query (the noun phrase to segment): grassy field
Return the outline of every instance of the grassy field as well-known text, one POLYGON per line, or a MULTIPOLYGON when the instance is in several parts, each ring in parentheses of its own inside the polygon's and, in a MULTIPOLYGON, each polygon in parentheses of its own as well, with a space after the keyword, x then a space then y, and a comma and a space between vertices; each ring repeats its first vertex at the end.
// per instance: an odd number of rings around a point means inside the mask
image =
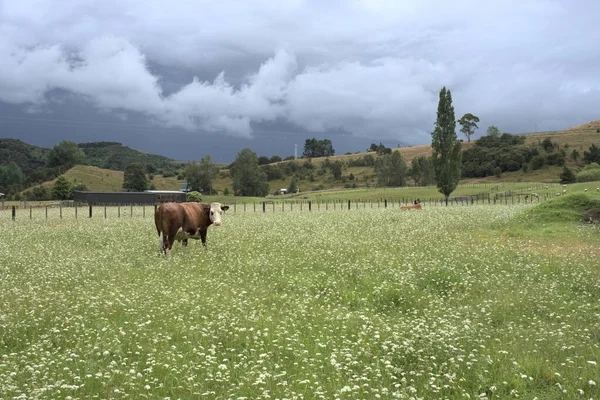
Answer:
POLYGON ((153 220, 137 212, 117 218, 115 208, 109 209, 110 217, 45 219, 42 212, 14 222, 1 213, 0 228, 3 233, 0 257, 0 398, 97 398, 318 399, 389 398, 586 399, 599 397, 600 327, 600 232, 597 224, 584 224, 569 209, 599 206, 600 195, 579 193, 537 206, 426 207, 420 212, 400 212, 398 208, 276 213, 226 213, 223 227, 210 227, 206 252, 194 240, 186 250, 176 243, 171 260, 159 257, 153 220))

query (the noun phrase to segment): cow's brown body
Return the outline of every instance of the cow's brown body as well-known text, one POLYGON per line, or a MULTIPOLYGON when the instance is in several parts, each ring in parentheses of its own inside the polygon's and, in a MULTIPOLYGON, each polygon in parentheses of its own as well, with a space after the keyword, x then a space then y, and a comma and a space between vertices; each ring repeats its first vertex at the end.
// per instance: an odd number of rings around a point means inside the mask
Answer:
POLYGON ((197 240, 200 239, 205 247, 206 245, 207 228, 214 222, 211 220, 216 218, 216 225, 220 225, 220 216, 213 216, 211 219, 211 212, 220 214, 220 212, 228 209, 228 205, 223 207, 217 203, 209 204, 193 202, 181 203, 170 203, 165 203, 158 207, 155 213, 155 223, 158 234, 161 239, 161 243, 162 251, 166 253, 171 250, 175 240, 182 241, 184 246, 187 246, 187 241, 189 238, 197 240))

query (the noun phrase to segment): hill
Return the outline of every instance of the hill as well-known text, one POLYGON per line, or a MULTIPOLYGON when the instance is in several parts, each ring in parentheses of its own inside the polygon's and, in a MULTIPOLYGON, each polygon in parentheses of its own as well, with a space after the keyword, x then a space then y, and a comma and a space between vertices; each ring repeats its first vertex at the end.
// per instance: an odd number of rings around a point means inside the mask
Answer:
MULTIPOLYGON (((276 193, 280 189, 288 187, 292 175, 296 175, 297 183, 303 193, 307 191, 352 188, 367 188, 377 186, 377 181, 373 165, 360 165, 365 156, 378 157, 375 152, 361 152, 359 153, 339 155, 323 158, 302 159, 282 161, 261 167, 266 171, 273 168, 278 168, 289 173, 280 174, 276 173, 272 174, 274 178, 269 180, 270 193, 276 193), (324 167, 338 161, 342 164, 342 178, 337 180, 332 178, 331 171, 324 167)), ((583 165, 581 160, 574 161, 568 156, 572 150, 577 150, 581 155, 593 144, 600 145, 600 119, 560 131, 523 134, 514 135, 523 138, 523 146, 541 148, 545 139, 549 139, 557 146, 556 151, 564 151, 566 166, 577 169, 583 165)), ((534 169, 521 169, 509 171, 503 171, 500 176, 491 176, 461 179, 461 183, 538 182, 557 183, 562 170, 562 166, 552 165, 545 165, 534 169)), ((428 157, 433 153, 430 144, 391 149, 398 150, 409 167, 413 159, 421 156, 428 157)), ((231 181, 228 169, 223 169, 218 176, 214 185, 215 190, 222 191, 226 188, 231 192, 231 181)), ((477 147, 478 140, 462 143, 463 152, 477 147)))
POLYGON ((27 174, 38 168, 44 167, 46 163, 46 157, 51 150, 26 143, 18 139, 7 139, 0 139, 0 165, 5 165, 12 162, 16 163, 23 172, 27 174))
POLYGON ((127 166, 132 163, 139 163, 147 167, 148 172, 156 173, 173 172, 182 168, 183 163, 179 162, 167 157, 143 152, 123 145, 117 142, 90 142, 88 143, 82 143, 78 145, 85 153, 88 164, 99 168, 108 169, 118 171, 124 171, 127 166))
MULTIPOLYGON (((77 165, 63 174, 66 178, 76 183, 82 183, 86 185, 90 191, 122 191, 123 180, 124 172, 120 171, 109 170, 87 165, 77 165)), ((179 190, 180 186, 175 176, 166 178, 162 176, 155 175, 150 183, 155 185, 157 190, 179 190)), ((56 180, 55 179, 45 182, 33 188, 28 189, 27 191, 33 190, 39 187, 43 187, 47 193, 51 192, 56 180)))

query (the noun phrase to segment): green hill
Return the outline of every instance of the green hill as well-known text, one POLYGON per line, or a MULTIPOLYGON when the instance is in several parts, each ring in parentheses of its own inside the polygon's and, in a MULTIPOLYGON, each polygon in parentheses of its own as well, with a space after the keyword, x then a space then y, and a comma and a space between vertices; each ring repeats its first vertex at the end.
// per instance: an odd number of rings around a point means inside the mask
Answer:
POLYGON ((170 158, 140 151, 123 145, 117 142, 90 142, 88 143, 82 143, 78 145, 85 153, 88 164, 99 168, 108 169, 118 171, 124 171, 127 166, 132 163, 139 163, 145 166, 150 166, 150 171, 154 171, 155 173, 174 172, 179 169, 181 169, 183 164, 170 158))
POLYGON ((28 174, 34 170, 45 166, 47 154, 50 152, 50 149, 40 147, 29 144, 17 139, 0 139, 0 165, 6 165, 12 162, 16 163, 23 172, 23 173, 28 174))

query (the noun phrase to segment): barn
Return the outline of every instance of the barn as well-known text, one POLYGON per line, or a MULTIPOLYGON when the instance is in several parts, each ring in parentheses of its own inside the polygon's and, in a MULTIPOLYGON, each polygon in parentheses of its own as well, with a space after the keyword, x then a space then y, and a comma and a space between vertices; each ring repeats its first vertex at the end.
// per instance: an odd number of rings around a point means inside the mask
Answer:
POLYGON ((186 193, 179 191, 167 191, 149 190, 142 192, 104 192, 82 191, 76 191, 74 194, 74 201, 78 203, 86 203, 90 205, 123 205, 127 204, 138 205, 152 205, 167 202, 186 202, 186 193))

